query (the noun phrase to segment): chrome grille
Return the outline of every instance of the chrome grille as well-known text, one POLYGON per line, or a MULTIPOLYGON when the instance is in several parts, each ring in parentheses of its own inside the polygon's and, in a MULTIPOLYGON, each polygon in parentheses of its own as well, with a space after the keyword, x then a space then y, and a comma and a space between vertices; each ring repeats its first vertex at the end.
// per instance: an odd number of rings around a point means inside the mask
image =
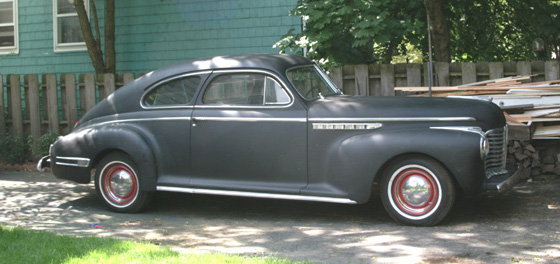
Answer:
POLYGON ((507 125, 506 127, 487 131, 485 134, 490 146, 490 150, 485 160, 486 177, 489 178, 496 175, 507 173, 506 169, 507 139, 507 125))

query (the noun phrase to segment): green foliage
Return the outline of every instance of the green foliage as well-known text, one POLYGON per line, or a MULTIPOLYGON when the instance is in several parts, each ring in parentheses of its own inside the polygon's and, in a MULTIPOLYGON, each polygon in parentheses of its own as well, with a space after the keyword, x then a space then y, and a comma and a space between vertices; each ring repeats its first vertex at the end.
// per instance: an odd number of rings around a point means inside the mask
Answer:
POLYGON ((24 140, 20 138, 14 137, 8 134, 2 134, 0 137, 0 162, 4 163, 15 164, 20 164, 25 162, 27 158, 28 148, 27 144, 24 140))
POLYGON ((422 1, 394 0, 331 0, 327 1, 319 0, 300 0, 297 7, 292 11, 292 15, 301 16, 305 23, 305 32, 297 33, 292 29, 274 46, 282 51, 280 52, 297 51, 302 48, 308 48, 308 57, 329 64, 347 64, 370 63, 377 61, 389 62, 398 46, 404 43, 406 39, 415 41, 423 37, 417 34, 425 24, 418 21, 417 17, 424 14, 422 1))
POLYGON ((30 147, 31 153, 33 158, 36 159, 40 158, 44 156, 48 155, 50 145, 54 143, 58 138, 61 134, 57 131, 54 131, 54 130, 42 136, 35 142, 32 137, 28 137, 28 144, 30 147))
MULTIPOLYGON (((292 15, 301 16, 306 25, 303 33, 292 29, 274 46, 283 52, 301 53, 301 48, 307 48, 309 58, 314 59, 325 65, 356 64, 382 62, 426 61, 428 48, 425 5, 423 0, 299 0, 297 7, 292 11, 292 15)), ((560 58, 560 1, 498 0, 494 1, 478 0, 443 0, 446 19, 450 27, 451 55, 453 61, 465 62, 488 61, 511 61, 560 58), (544 42, 545 50, 540 52, 533 51, 533 41, 538 38, 544 42)))

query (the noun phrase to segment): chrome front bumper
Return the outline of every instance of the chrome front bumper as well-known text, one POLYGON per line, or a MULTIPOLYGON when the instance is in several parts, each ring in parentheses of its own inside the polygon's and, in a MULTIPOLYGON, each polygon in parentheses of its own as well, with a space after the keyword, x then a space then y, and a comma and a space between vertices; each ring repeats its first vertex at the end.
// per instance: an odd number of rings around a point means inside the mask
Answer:
POLYGON ((497 175, 490 178, 486 180, 485 187, 486 191, 496 191, 500 193, 510 190, 517 184, 523 180, 528 178, 530 173, 530 169, 520 167, 512 174, 497 175))
POLYGON ((37 166, 37 170, 40 171, 44 171, 45 168, 50 168, 51 166, 51 162, 50 155, 47 155, 39 160, 37 166))

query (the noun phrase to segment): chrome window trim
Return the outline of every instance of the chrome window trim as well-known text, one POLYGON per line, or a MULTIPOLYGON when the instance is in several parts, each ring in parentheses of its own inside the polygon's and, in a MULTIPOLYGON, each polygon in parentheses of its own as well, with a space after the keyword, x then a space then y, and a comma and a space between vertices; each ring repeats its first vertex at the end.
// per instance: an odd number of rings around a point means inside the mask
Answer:
POLYGON ((349 123, 356 122, 439 122, 462 121, 476 121, 476 118, 472 117, 404 117, 400 118, 310 118, 309 121, 314 122, 351 122, 349 123))
MULTIPOLYGON (((151 85, 146 88, 144 88, 144 92, 140 99, 140 104, 141 108, 145 110, 168 109, 179 109, 192 108, 194 103, 196 99, 196 92, 198 92, 198 88, 195 92, 195 97, 191 99, 188 105, 179 105, 157 106, 149 106, 144 104, 144 100, 148 93, 149 93, 160 85, 167 82, 182 78, 194 76, 208 74, 212 73, 212 71, 203 71, 201 72, 192 72, 178 75, 168 78, 163 79, 151 85)), ((203 83, 203 79, 201 76, 201 83, 199 84, 199 88, 203 83)))
MULTIPOLYGON (((338 87, 332 81, 316 63, 313 64, 303 65, 302 65, 291 67, 286 70, 284 74, 288 77, 288 72, 293 70, 302 68, 313 67, 319 74, 327 84, 333 91, 337 91, 341 95, 343 94, 342 90, 338 89, 338 87)), ((309 99, 306 99, 299 91, 292 82, 288 79, 293 88, 298 94, 302 99, 308 102, 313 101, 320 98, 309 99)))
MULTIPOLYGON (((295 98, 292 92, 279 76, 273 72, 264 70, 252 69, 237 69, 235 70, 217 70, 213 71, 213 74, 217 74, 240 73, 260 73, 271 78, 279 83, 283 89, 287 93, 290 98, 290 102, 286 104, 278 105, 228 105, 208 104, 203 104, 202 99, 208 85, 205 85, 201 91, 200 98, 200 104, 195 104, 195 108, 206 109, 222 109, 226 108, 243 109, 278 109, 289 108, 294 104, 295 98)), ((209 85, 215 77, 213 77, 211 81, 210 79, 208 83, 209 85)))
POLYGON ((195 117, 194 116, 193 121, 213 121, 236 122, 306 122, 308 121, 304 118, 270 118, 248 117, 195 117))
POLYGON ((56 165, 68 166, 75 167, 80 167, 85 168, 89 167, 90 163, 90 159, 89 158, 75 157, 69 157, 57 156, 59 157, 55 157, 56 161, 56 165))
POLYGON ((227 196, 247 197, 256 198, 282 199, 287 200, 312 201, 317 202, 343 203, 341 204, 357 204, 357 202, 350 199, 344 198, 337 198, 314 196, 295 195, 285 194, 267 193, 249 192, 239 191, 217 190, 208 189, 186 188, 181 187, 161 186, 157 186, 157 191, 162 191, 177 192, 195 194, 205 194, 227 196))
POLYGON ((311 127, 315 130, 373 130, 381 128, 383 125, 380 123, 313 123, 311 127))

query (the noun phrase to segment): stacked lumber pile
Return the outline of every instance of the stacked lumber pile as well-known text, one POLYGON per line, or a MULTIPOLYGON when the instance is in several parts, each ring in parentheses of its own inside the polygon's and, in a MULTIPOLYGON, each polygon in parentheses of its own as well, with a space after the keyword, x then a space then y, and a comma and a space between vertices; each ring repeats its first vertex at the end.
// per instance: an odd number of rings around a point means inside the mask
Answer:
MULTIPOLYGON (((510 138, 523 140, 536 139, 560 139, 560 80, 541 82, 536 82, 528 83, 532 76, 517 76, 478 82, 460 86, 444 87, 432 87, 432 97, 466 97, 490 100, 499 106, 503 109, 511 131, 510 138)), ((396 87, 395 91, 409 92, 409 96, 424 97, 429 96, 428 87, 396 87)))

